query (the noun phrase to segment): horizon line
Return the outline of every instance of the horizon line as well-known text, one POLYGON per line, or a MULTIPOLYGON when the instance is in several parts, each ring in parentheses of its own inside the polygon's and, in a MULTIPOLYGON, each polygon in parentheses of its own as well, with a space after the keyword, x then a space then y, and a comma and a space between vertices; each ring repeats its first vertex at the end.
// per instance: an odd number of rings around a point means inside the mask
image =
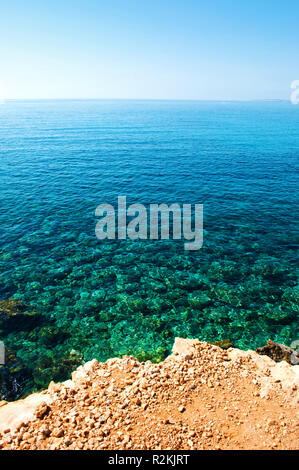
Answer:
POLYGON ((227 99, 229 98, 221 99, 222 98, 214 99, 186 98, 99 98, 95 97, 91 98, 85 98, 83 97, 79 98, 72 97, 74 98, 6 98, 2 99, 2 103, 9 101, 186 101, 215 102, 244 102, 267 101, 290 101, 285 98, 270 98, 234 99, 227 99))

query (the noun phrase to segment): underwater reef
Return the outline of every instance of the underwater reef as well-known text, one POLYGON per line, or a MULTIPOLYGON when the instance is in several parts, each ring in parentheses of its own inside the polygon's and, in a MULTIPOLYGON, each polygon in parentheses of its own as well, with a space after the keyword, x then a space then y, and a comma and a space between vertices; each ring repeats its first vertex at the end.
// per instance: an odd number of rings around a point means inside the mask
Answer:
POLYGON ((242 349, 263 347, 268 339, 289 345, 298 337, 298 288, 293 267, 264 252, 256 255, 257 245, 249 236, 246 241, 232 241, 226 245, 217 245, 217 262, 214 253, 216 247, 207 242, 199 254, 185 254, 180 244, 172 242, 106 242, 82 250, 74 256, 70 245, 68 254, 58 262, 46 257, 43 265, 39 267, 38 282, 35 271, 26 264, 26 255, 20 258, 9 287, 14 296, 0 302, 0 337, 15 359, 4 367, 2 393, 2 399, 14 399, 27 393, 47 387, 51 380, 58 381, 65 380, 76 366, 94 358, 102 362, 114 356, 133 355, 140 361, 161 362, 169 353, 176 336, 200 339, 228 347, 233 345, 242 349), (14 368, 14 361, 22 364, 14 368))

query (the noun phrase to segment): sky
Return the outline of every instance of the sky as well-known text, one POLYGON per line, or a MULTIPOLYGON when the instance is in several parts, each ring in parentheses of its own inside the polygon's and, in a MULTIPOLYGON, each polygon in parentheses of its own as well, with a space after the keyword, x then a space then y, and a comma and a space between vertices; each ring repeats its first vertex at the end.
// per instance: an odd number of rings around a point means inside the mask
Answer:
POLYGON ((289 99, 291 82, 299 79, 299 0, 293 0, 65 0, 0 0, 0 98, 15 99, 97 98, 112 99, 173 99, 224 100, 289 99))

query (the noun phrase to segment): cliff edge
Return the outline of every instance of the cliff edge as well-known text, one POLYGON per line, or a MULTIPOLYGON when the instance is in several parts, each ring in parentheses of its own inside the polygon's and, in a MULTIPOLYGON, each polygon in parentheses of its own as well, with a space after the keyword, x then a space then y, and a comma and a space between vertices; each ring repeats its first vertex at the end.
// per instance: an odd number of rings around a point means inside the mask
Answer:
POLYGON ((243 351, 233 348, 225 351, 216 346, 196 340, 176 338, 172 354, 159 364, 148 362, 140 363, 133 357, 113 358, 102 364, 93 359, 73 372, 71 380, 56 384, 52 382, 47 390, 12 403, 0 402, 0 449, 158 449, 298 449, 298 415, 299 365, 289 365, 286 361, 276 362, 266 356, 262 356, 252 351, 243 351))

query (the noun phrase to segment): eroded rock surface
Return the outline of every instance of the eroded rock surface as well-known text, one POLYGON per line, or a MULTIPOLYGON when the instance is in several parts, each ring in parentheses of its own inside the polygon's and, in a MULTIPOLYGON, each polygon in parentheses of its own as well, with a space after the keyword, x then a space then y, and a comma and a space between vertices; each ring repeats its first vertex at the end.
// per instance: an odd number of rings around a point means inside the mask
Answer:
POLYGON ((134 357, 113 358, 102 364, 94 360, 78 368, 72 375, 72 380, 62 383, 51 383, 47 391, 18 402, 6 404, 0 407, 1 432, 0 437, 0 448, 7 449, 254 449, 298 449, 298 366, 292 366, 284 361, 278 363, 253 351, 242 351, 231 348, 226 351, 216 346, 201 341, 176 338, 172 354, 158 365, 150 362, 139 363, 134 357), (20 416, 25 418, 20 422, 20 416))
POLYGON ((298 350, 295 350, 282 344, 278 343, 268 340, 267 345, 261 348, 257 348, 256 352, 259 354, 268 356, 276 362, 285 361, 292 365, 299 365, 299 354, 298 350))

